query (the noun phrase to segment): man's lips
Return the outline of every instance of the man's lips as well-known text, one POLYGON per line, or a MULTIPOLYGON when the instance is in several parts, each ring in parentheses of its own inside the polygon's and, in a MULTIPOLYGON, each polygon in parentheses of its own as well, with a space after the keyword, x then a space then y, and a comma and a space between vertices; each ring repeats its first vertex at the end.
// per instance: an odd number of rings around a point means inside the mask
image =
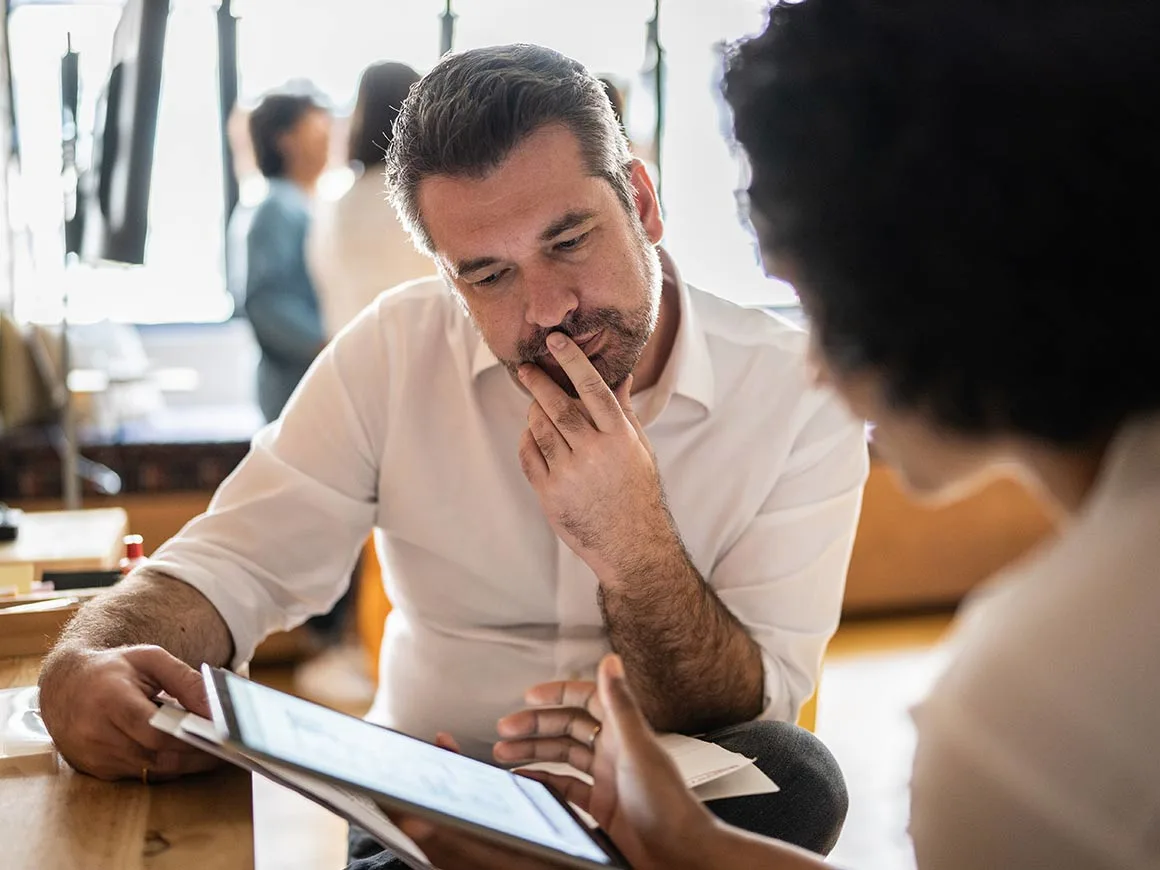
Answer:
MULTIPOLYGON (((578 337, 572 337, 571 340, 587 355, 590 348, 595 348, 598 341, 604 333, 604 329, 600 329, 586 337, 582 336, 578 337)), ((544 361, 555 364, 555 359, 549 350, 545 350, 540 356, 544 361)))

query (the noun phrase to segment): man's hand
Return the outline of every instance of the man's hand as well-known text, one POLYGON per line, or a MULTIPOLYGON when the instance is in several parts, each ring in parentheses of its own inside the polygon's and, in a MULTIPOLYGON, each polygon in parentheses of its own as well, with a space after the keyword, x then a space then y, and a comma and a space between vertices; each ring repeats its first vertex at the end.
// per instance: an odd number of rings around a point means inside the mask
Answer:
POLYGON ((160 647, 143 645, 102 650, 59 648, 46 660, 40 679, 40 710, 46 726, 62 756, 76 769, 106 780, 129 778, 154 782, 216 767, 218 760, 152 727, 148 721, 156 710, 153 700, 164 690, 189 710, 208 718, 210 714, 201 675, 160 647))
MULTIPOLYGON (((593 787, 571 777, 532 771, 525 775, 554 787, 562 795, 591 814, 636 870, 703 870, 714 867, 748 866, 736 860, 734 839, 687 790, 673 762, 656 741, 625 680, 622 664, 617 656, 607 656, 600 666, 598 692, 574 710, 603 710, 604 716, 590 767, 595 781, 593 787)), ((400 827, 441 870, 542 870, 559 865, 524 857, 510 849, 413 817, 396 817, 400 827)), ((574 687, 578 684, 556 684, 574 687)))
POLYGON ((591 681, 566 681, 541 684, 530 688, 524 698, 529 707, 500 719, 496 728, 502 740, 495 745, 493 752, 496 761, 505 764, 523 764, 546 761, 565 762, 584 772, 591 772, 597 738, 602 727, 603 709, 596 683, 591 681))
POLYGON ((680 544, 667 509, 651 448, 630 403, 631 375, 614 394, 580 348, 563 333, 551 333, 546 345, 576 388, 580 400, 573 400, 541 368, 527 363, 519 368, 519 378, 535 399, 528 411, 528 428, 520 439, 519 454, 522 470, 537 493, 546 516, 559 537, 590 566, 602 580, 631 568, 636 563, 653 561, 652 551, 680 551, 680 544))

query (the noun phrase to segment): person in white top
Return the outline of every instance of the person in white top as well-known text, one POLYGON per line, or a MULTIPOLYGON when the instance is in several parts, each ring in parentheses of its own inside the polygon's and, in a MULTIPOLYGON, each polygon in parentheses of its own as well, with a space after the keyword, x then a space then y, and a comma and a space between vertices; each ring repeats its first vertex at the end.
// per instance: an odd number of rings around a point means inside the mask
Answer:
MULTIPOLYGON (((1059 535, 977 591, 960 617, 951 663, 913 716, 917 729, 910 830, 918 870, 1145 870, 1160 867, 1160 376, 1155 296, 1140 281, 1154 269, 1156 221, 1141 216, 1160 196, 1160 163, 1153 136, 1160 127, 1160 6, 1148 0, 1027 4, 810 0, 774 7, 765 32, 733 49, 724 81, 736 135, 751 164, 750 211, 769 270, 794 280, 812 322, 815 365, 855 411, 875 422, 875 448, 917 493, 951 498, 981 476, 1014 469, 1059 513, 1059 535)), ((576 754, 596 775, 593 789, 573 780, 547 778, 592 812, 637 870, 731 868, 791 870, 826 867, 816 856, 722 825, 692 799, 651 736, 616 656, 602 663, 596 709, 603 725, 594 750, 576 754)), ((403 825, 440 868, 527 870, 541 865, 409 819, 403 825)))
POLYGON ((864 430, 828 390, 810 386, 804 333, 761 311, 744 309, 686 285, 658 245, 664 229, 653 187, 641 163, 632 158, 601 85, 582 65, 544 47, 495 46, 447 56, 412 91, 396 123, 388 167, 393 201, 410 228, 433 255, 442 275, 386 293, 327 346, 277 421, 257 435, 250 453, 216 494, 209 509, 154 554, 151 563, 78 615, 42 669, 42 711, 59 748, 74 765, 102 776, 166 777, 197 765, 147 727, 149 696, 162 686, 195 708, 203 703, 191 663, 244 665, 263 636, 325 610, 343 590, 360 543, 375 527, 391 601, 372 720, 428 739, 451 728, 471 753, 509 763, 567 755, 599 730, 591 716, 575 708, 556 717, 554 742, 528 743, 524 697, 547 700, 561 681, 591 681, 603 653, 618 650, 657 728, 703 734, 760 762, 782 792, 714 802, 724 817, 823 851, 833 846, 848 800, 840 770, 820 742, 791 723, 814 688, 825 645, 836 627, 868 463, 864 430))
POLYGON ((336 200, 319 204, 306 245, 307 263, 318 294, 326 333, 331 339, 383 291, 415 279, 436 274, 431 258, 417 249, 387 200, 383 174, 385 153, 391 142, 394 121, 411 85, 419 80, 419 74, 409 66, 394 62, 380 62, 367 67, 361 76, 349 131, 348 156, 356 175, 351 187, 336 200))

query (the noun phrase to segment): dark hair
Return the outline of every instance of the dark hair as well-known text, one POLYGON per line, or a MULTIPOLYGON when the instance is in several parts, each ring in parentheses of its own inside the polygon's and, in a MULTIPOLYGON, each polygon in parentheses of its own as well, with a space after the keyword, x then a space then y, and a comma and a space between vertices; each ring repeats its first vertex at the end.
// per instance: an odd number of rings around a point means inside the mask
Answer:
POLYGON ((615 116, 618 122, 624 127, 624 121, 625 103, 623 94, 620 88, 608 77, 600 77, 599 80, 612 107, 615 116))
POLYGON ((418 185, 428 175, 482 176, 498 166, 523 138, 550 123, 564 124, 576 137, 590 174, 608 181, 626 210, 633 210, 634 198, 630 182, 632 162, 625 136, 599 81, 578 62, 546 47, 519 44, 478 49, 445 56, 414 88, 399 114, 388 154, 386 172, 391 198, 403 223, 411 231, 419 245, 430 252, 433 248, 417 206, 418 185))
POLYGON ((728 57, 724 94, 733 111, 735 137, 748 155, 752 174, 748 196, 762 248, 791 265, 822 351, 839 372, 872 371, 884 378, 888 401, 965 435, 1019 434, 1066 446, 1103 438, 1129 417, 1160 408, 1160 344, 1154 303, 1156 225, 1153 215, 1160 195, 1159 5, 1150 0, 935 3, 924 0, 807 0, 799 5, 774 7, 764 33, 736 46, 728 57))
POLYGON ((394 62, 380 62, 366 68, 361 77, 348 139, 348 158, 367 167, 382 162, 393 137, 393 126, 410 87, 420 79, 419 74, 409 66, 394 62))
POLYGON ((282 177, 286 171, 285 162, 279 143, 280 138, 295 127, 303 117, 314 111, 329 111, 318 96, 308 93, 277 92, 265 95, 249 116, 248 127, 257 165, 264 177, 271 178, 282 177))

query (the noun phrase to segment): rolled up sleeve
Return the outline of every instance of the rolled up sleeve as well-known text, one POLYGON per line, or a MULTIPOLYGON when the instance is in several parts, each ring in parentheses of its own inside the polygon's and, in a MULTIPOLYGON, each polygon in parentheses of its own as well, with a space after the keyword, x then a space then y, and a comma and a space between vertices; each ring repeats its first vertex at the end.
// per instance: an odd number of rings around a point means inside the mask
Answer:
POLYGON ((270 633, 291 628, 315 614, 326 612, 346 589, 360 548, 373 526, 376 510, 379 447, 385 430, 387 374, 376 312, 372 309, 320 355, 293 396, 283 416, 256 434, 249 454, 220 487, 206 511, 155 552, 150 566, 200 590, 228 624, 235 646, 234 668, 249 660, 257 644, 270 633))
POLYGON ((863 424, 851 418, 830 393, 814 392, 805 399, 798 433, 784 467, 758 515, 714 567, 710 582, 724 604, 734 613, 762 649, 766 702, 761 718, 795 722, 801 707, 815 690, 825 649, 839 623, 846 579, 869 465, 863 424))

